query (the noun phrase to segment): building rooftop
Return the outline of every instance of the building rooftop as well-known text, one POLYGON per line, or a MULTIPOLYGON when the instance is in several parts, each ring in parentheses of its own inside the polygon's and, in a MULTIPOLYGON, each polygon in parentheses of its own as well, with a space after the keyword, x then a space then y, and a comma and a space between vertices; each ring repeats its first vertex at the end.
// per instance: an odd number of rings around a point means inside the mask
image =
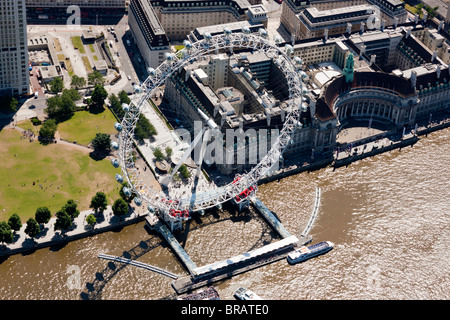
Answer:
POLYGON ((241 54, 242 57, 246 56, 245 57, 245 58, 250 64, 271 61, 272 59, 268 57, 266 53, 264 52, 257 52, 250 54, 245 54, 247 55, 241 54))
POLYGON ((377 87, 386 90, 390 90, 396 92, 401 97, 406 98, 415 95, 415 91, 410 82, 404 78, 395 75, 382 72, 354 72, 354 80, 350 83, 346 83, 343 75, 330 82, 323 93, 323 98, 327 105, 331 108, 334 100, 341 92, 345 92, 351 89, 367 87, 377 87))
POLYGON ((254 5, 250 6, 248 10, 254 14, 267 14, 268 11, 266 9, 263 5, 259 4, 258 5, 254 5))
POLYGON ((392 6, 396 7, 397 6, 403 6, 404 4, 404 2, 400 0, 382 0, 380 1, 385 2, 391 5, 392 6))
POLYGON ((97 70, 103 70, 108 69, 108 66, 106 61, 104 60, 97 60, 99 61, 94 61, 94 68, 97 70))
MULTIPOLYGON (((234 2, 237 5, 242 8, 246 8, 250 6, 250 4, 248 0, 222 0, 221 2, 228 5, 230 2, 234 2)), ((174 3, 193 2, 205 3, 207 1, 199 0, 161 0, 158 2, 163 3, 169 3, 173 4, 174 3)), ((218 3, 220 2, 216 1, 214 2, 218 3)))
POLYGON ((57 66, 50 65, 52 66, 42 66, 39 68, 41 75, 44 80, 48 79, 52 79, 56 77, 60 76, 60 75, 56 67, 57 66))
POLYGON ((373 8, 369 5, 355 5, 357 6, 352 6, 332 9, 320 11, 315 7, 310 7, 305 10, 305 16, 313 22, 326 21, 340 19, 348 17, 362 16, 373 13, 373 8))
POLYGON ((231 22, 230 23, 214 25, 201 27, 196 28, 192 33, 199 40, 203 39, 203 34, 206 32, 210 33, 213 36, 218 34, 222 34, 224 32, 224 28, 227 27, 232 33, 241 32, 243 27, 249 28, 251 32, 257 32, 260 28, 264 28, 264 25, 261 23, 256 24, 252 24, 247 20, 243 21, 231 22))

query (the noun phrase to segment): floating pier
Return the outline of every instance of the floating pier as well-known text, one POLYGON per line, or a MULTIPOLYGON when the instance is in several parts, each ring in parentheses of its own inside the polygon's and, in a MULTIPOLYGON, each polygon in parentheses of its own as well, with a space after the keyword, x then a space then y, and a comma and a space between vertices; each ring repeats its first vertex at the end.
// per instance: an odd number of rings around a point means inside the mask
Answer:
POLYGON ((173 282, 172 286, 178 294, 184 293, 213 283, 262 266, 285 258, 288 254, 298 246, 299 239, 295 236, 289 236, 289 237, 278 241, 257 249, 226 259, 203 266, 195 269, 196 277, 191 277, 187 276, 181 277, 173 282))
POLYGON ((155 214, 150 213, 146 218, 147 223, 150 228, 159 232, 166 240, 170 245, 175 253, 186 267, 190 275, 184 276, 176 279, 171 285, 177 293, 180 294, 208 285, 212 283, 250 270, 285 258, 290 252, 300 245, 299 239, 288 232, 281 223, 267 207, 263 204, 261 200, 254 196, 249 199, 268 222, 278 233, 282 239, 262 247, 219 261, 201 267, 197 267, 188 254, 181 246, 171 232, 158 218, 155 214))

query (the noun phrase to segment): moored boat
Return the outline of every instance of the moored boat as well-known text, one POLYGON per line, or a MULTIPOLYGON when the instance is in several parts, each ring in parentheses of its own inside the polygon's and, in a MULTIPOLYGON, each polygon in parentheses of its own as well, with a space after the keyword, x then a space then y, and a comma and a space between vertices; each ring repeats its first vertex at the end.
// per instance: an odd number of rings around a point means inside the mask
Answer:
POLYGON ((262 300, 262 298, 252 291, 248 289, 241 287, 235 291, 234 294, 235 297, 240 300, 262 300))
POLYGON ((334 247, 334 243, 329 241, 325 241, 309 246, 303 246, 288 254, 287 259, 289 263, 293 264, 305 261, 309 259, 320 255, 325 253, 329 251, 334 247))

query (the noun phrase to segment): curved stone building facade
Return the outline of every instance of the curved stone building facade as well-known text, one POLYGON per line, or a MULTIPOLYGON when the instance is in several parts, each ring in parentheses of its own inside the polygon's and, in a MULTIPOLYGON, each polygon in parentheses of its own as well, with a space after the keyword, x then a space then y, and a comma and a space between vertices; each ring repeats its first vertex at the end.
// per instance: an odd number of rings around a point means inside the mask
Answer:
POLYGON ((404 78, 390 74, 379 72, 354 72, 353 81, 347 82, 345 76, 340 76, 331 81, 325 86, 317 103, 324 104, 331 110, 332 110, 342 124, 350 117, 361 119, 372 119, 383 123, 390 122, 399 127, 406 125, 413 125, 416 117, 417 106, 419 102, 418 96, 410 82, 404 78))

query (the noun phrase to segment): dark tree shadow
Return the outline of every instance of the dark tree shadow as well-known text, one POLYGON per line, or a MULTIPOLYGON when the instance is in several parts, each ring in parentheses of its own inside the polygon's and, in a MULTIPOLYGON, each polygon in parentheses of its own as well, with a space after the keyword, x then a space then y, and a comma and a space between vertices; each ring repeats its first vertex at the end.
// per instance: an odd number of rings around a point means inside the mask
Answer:
POLYGON ((100 161, 105 159, 110 153, 108 152, 100 152, 93 150, 95 151, 93 151, 89 153, 89 157, 95 161, 100 161))

